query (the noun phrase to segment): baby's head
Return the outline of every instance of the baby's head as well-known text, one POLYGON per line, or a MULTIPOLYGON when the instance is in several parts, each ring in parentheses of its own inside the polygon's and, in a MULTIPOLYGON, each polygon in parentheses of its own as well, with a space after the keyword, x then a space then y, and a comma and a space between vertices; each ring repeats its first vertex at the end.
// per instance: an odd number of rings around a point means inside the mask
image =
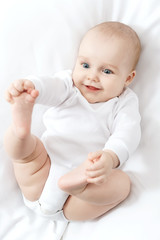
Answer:
POLYGON ((137 35, 133 29, 126 25, 118 22, 106 22, 101 24, 97 25, 88 31, 83 38, 80 45, 79 49, 76 63, 73 72, 73 81, 75 85, 80 91, 82 95, 86 98, 88 102, 93 103, 100 102, 104 102, 121 94, 125 88, 127 86, 131 83, 136 73, 135 69, 140 55, 141 47, 140 41, 137 35))

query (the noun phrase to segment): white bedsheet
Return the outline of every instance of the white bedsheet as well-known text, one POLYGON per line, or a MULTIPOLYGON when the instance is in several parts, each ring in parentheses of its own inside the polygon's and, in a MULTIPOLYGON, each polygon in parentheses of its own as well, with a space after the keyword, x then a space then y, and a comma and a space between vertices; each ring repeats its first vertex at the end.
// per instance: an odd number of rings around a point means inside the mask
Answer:
MULTIPOLYGON (((137 75, 132 87, 139 97, 142 120, 142 139, 139 147, 135 153, 123 167, 123 170, 127 172, 132 181, 132 192, 127 200, 105 215, 97 220, 86 222, 71 222, 64 233, 63 240, 115 240, 119 239, 128 240, 160 240, 160 162, 159 158, 160 154, 160 92, 160 0, 154 0, 39 0, 0 0, 0 186, 0 240, 45 240, 56 239, 54 232, 55 224, 47 220, 37 216, 24 206, 21 194, 15 180, 12 165, 10 160, 4 151, 2 141, 4 133, 11 120, 10 107, 3 99, 4 92, 6 88, 14 79, 21 78, 29 74, 51 74, 59 70, 64 69, 72 68, 76 54, 78 45, 83 34, 91 27, 103 21, 120 21, 128 24, 136 30, 142 42, 142 52, 139 64, 137 70, 137 75)), ((33 132, 39 137, 44 129, 42 124, 41 117, 46 108, 43 106, 36 106, 34 111, 33 120, 33 132)))

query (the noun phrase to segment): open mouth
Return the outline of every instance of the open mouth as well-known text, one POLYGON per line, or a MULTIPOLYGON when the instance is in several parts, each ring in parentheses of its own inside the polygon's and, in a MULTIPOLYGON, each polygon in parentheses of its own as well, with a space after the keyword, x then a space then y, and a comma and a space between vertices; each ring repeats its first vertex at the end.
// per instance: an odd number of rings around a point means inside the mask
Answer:
POLYGON ((86 88, 91 91, 97 91, 101 89, 99 88, 97 88, 93 86, 85 85, 86 88))

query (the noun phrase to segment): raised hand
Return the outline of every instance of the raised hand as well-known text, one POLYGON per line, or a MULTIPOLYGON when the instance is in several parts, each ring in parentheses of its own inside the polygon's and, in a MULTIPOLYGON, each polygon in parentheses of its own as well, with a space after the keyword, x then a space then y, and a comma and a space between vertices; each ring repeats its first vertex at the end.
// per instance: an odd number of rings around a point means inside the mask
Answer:
POLYGON ((10 85, 5 94, 5 98, 9 103, 13 103, 15 102, 15 98, 19 97, 22 93, 27 93, 25 97, 28 102, 34 102, 35 98, 38 96, 38 92, 35 88, 34 84, 29 80, 25 79, 19 79, 21 80, 16 80, 10 85))
POLYGON ((6 92, 5 97, 8 102, 11 103, 12 109, 12 129, 14 133, 19 139, 23 139, 30 134, 32 112, 35 101, 39 94, 38 90, 36 90, 34 85, 31 81, 24 79, 20 79, 22 80, 17 80, 12 83, 6 92))

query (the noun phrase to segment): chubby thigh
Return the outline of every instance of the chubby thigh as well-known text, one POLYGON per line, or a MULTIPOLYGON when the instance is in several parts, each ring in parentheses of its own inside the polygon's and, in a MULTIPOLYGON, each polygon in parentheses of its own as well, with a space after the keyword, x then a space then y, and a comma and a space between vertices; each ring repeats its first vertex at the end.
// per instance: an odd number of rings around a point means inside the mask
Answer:
POLYGON ((27 157, 23 159, 15 160, 13 162, 15 174, 18 183, 22 192, 26 199, 31 200, 29 201, 34 201, 38 200, 41 194, 49 174, 51 162, 49 157, 43 144, 39 138, 32 136, 35 138, 36 142, 35 148, 33 152, 27 157))
POLYGON ((77 195, 73 195, 68 198, 65 204, 63 209, 64 215, 68 220, 75 221, 82 221, 91 220, 101 216, 116 206, 127 198, 130 192, 131 187, 131 183, 129 178, 127 174, 122 171, 118 169, 114 169, 116 170, 113 170, 108 179, 109 180, 104 183, 99 185, 93 184, 88 184, 86 188, 80 193, 77 195))
POLYGON ((16 178, 24 197, 26 205, 31 208, 34 208, 34 204, 38 201, 40 208, 42 214, 53 214, 62 209, 65 202, 68 197, 68 194, 61 190, 58 186, 58 181, 61 176, 72 170, 67 167, 54 161, 54 156, 51 160, 46 150, 42 141, 36 137, 36 146, 34 150, 31 155, 24 159, 15 161, 13 162, 14 166, 15 174, 16 178))

